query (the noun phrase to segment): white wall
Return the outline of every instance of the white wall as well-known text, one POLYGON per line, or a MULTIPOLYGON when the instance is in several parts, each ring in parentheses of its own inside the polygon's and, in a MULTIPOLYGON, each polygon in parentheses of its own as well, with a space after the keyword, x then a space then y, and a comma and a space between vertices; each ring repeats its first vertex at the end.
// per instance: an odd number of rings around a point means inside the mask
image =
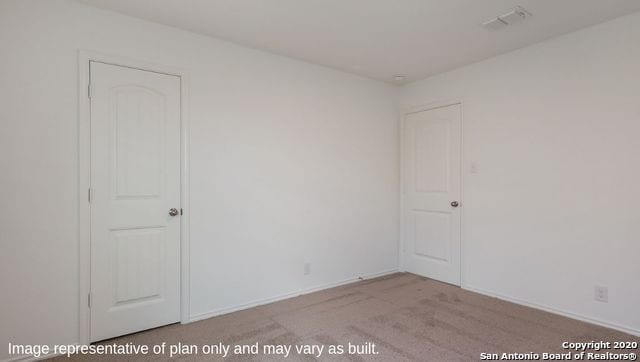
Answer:
POLYGON ((467 287, 603 321, 640 333, 640 185, 640 140, 640 12, 412 84, 403 89, 402 99, 403 107, 452 99, 462 99, 464 118, 463 283, 467 287), (594 285, 609 287, 609 304, 594 301, 594 285), (479 173, 470 175, 470 162, 477 162, 479 173))
MULTIPOLYGON (((70 343, 78 341, 78 270, 77 203, 79 195, 77 188, 77 49, 82 48, 184 68, 190 72, 191 164, 191 315, 195 317, 261 299, 354 277, 394 269, 397 265, 397 155, 396 90, 384 84, 62 0, 0 0, 0 200, 4 201, 0 221, 0 343, 70 343), (312 275, 303 276, 303 262, 312 262, 312 275)), ((401 100, 404 107, 452 98, 464 100, 464 178, 463 283, 467 287, 569 312, 640 332, 640 262, 640 208, 639 168, 636 156, 640 153, 640 14, 635 14, 406 86, 401 100), (595 284, 609 286, 609 304, 592 301, 595 284), (479 174, 468 172, 471 161, 478 162, 479 174)), ((0 348, 0 360, 7 357, 5 348, 0 348)))
POLYGON ((6 343, 72 343, 78 341, 78 202, 77 177, 78 173, 77 132, 77 52, 80 48, 183 68, 190 72, 191 170, 191 311, 193 317, 258 300, 359 276, 391 270, 397 267, 397 113, 395 107, 396 88, 381 83, 246 48, 67 1, 4 0, 0 2, 0 128, 0 199, 2 203, 0 260, 0 360, 7 358, 6 343), (303 276, 303 262, 312 262, 312 274, 303 276))

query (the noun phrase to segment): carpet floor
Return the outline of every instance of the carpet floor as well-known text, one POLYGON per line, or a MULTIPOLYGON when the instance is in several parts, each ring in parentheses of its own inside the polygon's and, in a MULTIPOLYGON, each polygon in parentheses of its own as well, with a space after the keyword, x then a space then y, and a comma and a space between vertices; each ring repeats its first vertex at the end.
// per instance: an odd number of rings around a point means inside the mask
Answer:
MULTIPOLYGON (((482 353, 540 353, 565 353, 572 351, 562 348, 562 342, 618 341, 640 342, 639 337, 474 293, 443 283, 408 273, 397 273, 390 275, 325 290, 185 325, 176 324, 125 336, 99 343, 105 345, 116 344, 157 345, 166 342, 167 346, 164 354, 117 356, 72 356, 71 360, 158 360, 169 359, 169 347, 179 343, 199 346, 190 353, 177 354, 173 359, 189 361, 202 360, 272 361, 285 359, 283 354, 265 354, 262 349, 266 345, 293 346, 287 361, 339 360, 352 361, 468 361, 479 360, 482 353), (294 346, 324 345, 323 354, 298 354, 294 346), (245 354, 233 354, 233 347, 245 345, 249 348, 257 343, 259 351, 244 350, 245 354), (212 346, 221 343, 231 347, 225 359, 212 346), (360 354, 348 354, 348 343, 360 347, 360 354), (335 353, 339 352, 339 346, 344 346, 344 354, 329 354, 329 347, 335 353), (371 343, 375 344, 375 354, 371 353, 371 343)), ((639 351, 638 349, 610 351, 614 353, 639 351)), ((59 356, 56 360, 69 360, 59 356)))

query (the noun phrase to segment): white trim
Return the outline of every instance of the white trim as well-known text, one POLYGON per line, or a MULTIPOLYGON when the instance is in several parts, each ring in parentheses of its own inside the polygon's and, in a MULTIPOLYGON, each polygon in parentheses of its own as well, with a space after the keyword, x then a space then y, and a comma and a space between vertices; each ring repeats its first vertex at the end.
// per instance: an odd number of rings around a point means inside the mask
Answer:
POLYGON ((455 98, 451 99, 441 100, 422 104, 406 107, 403 112, 404 119, 407 115, 420 112, 436 109, 458 104, 464 104, 463 99, 459 98, 455 98))
POLYGON ((399 111, 398 116, 398 125, 397 143, 398 147, 396 156, 397 162, 397 170, 398 182, 397 189, 398 193, 397 208, 397 218, 396 223, 398 228, 396 233, 397 233, 396 247, 398 251, 397 259, 398 271, 405 271, 403 264, 403 239, 404 235, 403 228, 404 223, 403 216, 404 178, 404 170, 403 166, 404 152, 403 146, 404 128, 404 122, 405 114, 399 111))
POLYGON ((388 275, 398 272, 398 269, 392 269, 357 277, 353 277, 336 282, 324 284, 318 286, 302 289, 268 298, 261 299, 250 302, 228 307, 216 309, 209 312, 199 314, 191 317, 190 322, 193 322, 206 319, 225 314, 279 301, 290 298, 319 291, 360 281, 388 275))
POLYGON ((467 163, 465 148, 465 120, 464 105, 463 101, 460 99, 453 104, 460 104, 460 117, 461 121, 460 138, 460 183, 460 247, 460 286, 464 285, 465 281, 464 260, 465 262, 465 240, 467 240, 464 225, 466 225, 465 215, 466 216, 465 211, 467 207, 467 201, 465 197, 465 171, 467 163))
POLYGON ((123 57, 103 54, 98 52, 83 50, 78 50, 78 190, 78 216, 79 228, 78 232, 79 248, 79 333, 78 340, 80 344, 88 344, 90 340, 90 310, 87 304, 87 297, 90 292, 90 209, 87 197, 87 193, 90 186, 90 101, 87 95, 90 73, 89 62, 92 61, 172 75, 179 77, 181 86, 181 160, 180 172, 181 178, 181 207, 184 212, 181 216, 180 277, 180 299, 181 303, 180 320, 183 324, 189 322, 189 298, 190 294, 189 263, 190 196, 189 189, 189 149, 188 88, 188 75, 186 70, 123 57))
POLYGON ((400 119, 399 132, 400 130, 399 139, 399 217, 399 242, 398 240, 399 248, 399 253, 398 257, 399 261, 399 270, 406 273, 405 252, 405 205, 406 181, 405 150, 405 124, 408 113, 404 111, 400 119))
POLYGON ((80 50, 78 57, 78 207, 79 213, 78 218, 79 228, 78 233, 79 255, 79 294, 78 298, 79 314, 79 332, 78 341, 82 344, 88 344, 90 337, 90 311, 87 304, 87 300, 90 288, 90 207, 86 196, 90 186, 90 119, 89 100, 87 95, 89 80, 89 55, 80 50))
POLYGON ((456 105, 460 105, 460 120, 461 124, 460 135, 460 200, 460 266, 459 264, 460 271, 459 286, 463 285, 464 277, 464 243, 465 237, 463 225, 465 224, 465 215, 464 211, 466 202, 464 196, 465 155, 464 142, 464 101, 460 98, 448 100, 438 101, 429 103, 405 108, 400 123, 400 230, 399 257, 400 261, 398 270, 406 272, 405 248, 406 249, 404 226, 406 213, 405 208, 406 181, 405 148, 405 141, 404 136, 406 120, 407 116, 416 113, 456 105))
MULTIPOLYGON (((38 357, 36 357, 33 355, 15 355, 3 360, 0 360, 0 362, 28 362, 45 360, 49 359, 62 356, 66 356, 65 354, 61 353, 51 353, 47 354, 44 354, 38 357)), ((74 345, 78 346, 80 345, 76 344, 74 345)))
MULTIPOLYGON (((365 275, 366 276, 348 278, 334 283, 329 283, 314 287, 302 289, 298 291, 284 294, 247 303, 230 307, 218 309, 213 311, 197 315, 182 323, 188 323, 206 319, 220 315, 229 313, 254 307, 310 293, 327 289, 360 281, 388 275, 399 272, 396 268, 384 271, 365 275)), ((42 360, 62 356, 62 354, 48 354, 37 358, 29 355, 13 356, 0 362, 35 361, 42 360)))
POLYGON ((6 359, 0 361, 1 362, 26 362, 39 361, 67 355, 60 353, 49 353, 51 354, 42 355, 38 357, 36 357, 32 355, 23 355, 10 357, 6 359))
POLYGON ((188 74, 182 71, 180 78, 181 78, 181 168, 180 172, 181 176, 181 208, 182 213, 180 221, 181 223, 181 270, 180 268, 181 276, 180 280, 181 284, 181 323, 185 324, 189 322, 190 312, 190 166, 189 162, 190 158, 190 127, 188 113, 188 74))
POLYGON ((503 295, 499 293, 493 292, 463 284, 462 289, 509 302, 559 315, 608 328, 620 331, 631 335, 640 336, 640 329, 636 329, 631 327, 625 326, 611 322, 605 321, 575 313, 559 309, 545 305, 527 301, 503 295))
MULTIPOLYGON (((21 361, 19 362, 26 361, 33 361, 37 360, 34 356, 28 355, 21 355, 17 356, 13 356, 2 360, 2 362, 10 362, 21 361)), ((48 356, 45 358, 49 358, 48 356)), ((51 356, 54 357, 56 356, 51 356)))

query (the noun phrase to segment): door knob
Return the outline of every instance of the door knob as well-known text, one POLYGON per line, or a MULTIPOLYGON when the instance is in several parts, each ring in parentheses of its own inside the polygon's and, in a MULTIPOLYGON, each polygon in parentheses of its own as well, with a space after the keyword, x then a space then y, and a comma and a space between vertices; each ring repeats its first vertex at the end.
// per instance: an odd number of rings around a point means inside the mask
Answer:
POLYGON ((179 213, 178 209, 174 208, 171 208, 169 211, 169 215, 172 216, 177 216, 179 213))
POLYGON ((451 204, 452 207, 458 207, 459 205, 458 201, 452 201, 451 204))

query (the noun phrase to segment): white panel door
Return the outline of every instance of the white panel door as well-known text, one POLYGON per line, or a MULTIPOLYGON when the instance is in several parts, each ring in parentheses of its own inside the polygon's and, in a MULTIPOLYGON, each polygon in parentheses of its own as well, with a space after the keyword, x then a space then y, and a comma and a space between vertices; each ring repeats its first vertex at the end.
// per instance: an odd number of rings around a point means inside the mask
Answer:
POLYGON ((460 286, 460 233, 461 217, 460 213, 461 159, 461 108, 459 104, 409 114, 405 118, 403 141, 403 267, 407 271, 460 286))
POLYGON ((90 62, 91 96, 91 281, 91 340, 96 341, 172 323, 179 321, 180 311, 180 219, 180 78, 173 76, 96 62, 90 62))

